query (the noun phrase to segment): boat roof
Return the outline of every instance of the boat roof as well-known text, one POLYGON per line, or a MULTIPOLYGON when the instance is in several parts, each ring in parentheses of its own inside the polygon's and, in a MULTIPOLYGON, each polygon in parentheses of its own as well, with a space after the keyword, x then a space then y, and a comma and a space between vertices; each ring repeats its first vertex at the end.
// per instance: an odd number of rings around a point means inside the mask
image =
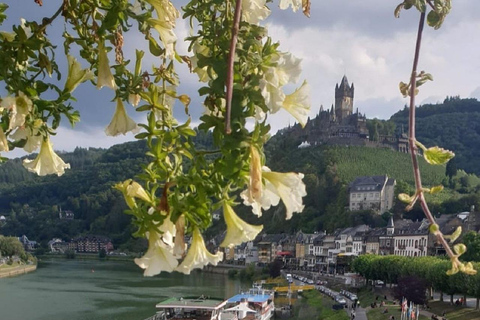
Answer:
POLYGON ((156 308, 163 308, 161 309, 170 308, 197 309, 214 310, 222 308, 227 302, 226 300, 214 298, 208 298, 198 297, 194 298, 190 297, 184 298, 171 298, 161 302, 156 305, 156 308))
POLYGON ((232 303, 241 302, 242 300, 250 302, 258 303, 262 303, 266 301, 271 298, 271 295, 267 294, 259 294, 241 293, 243 294, 238 294, 228 299, 228 303, 232 303))

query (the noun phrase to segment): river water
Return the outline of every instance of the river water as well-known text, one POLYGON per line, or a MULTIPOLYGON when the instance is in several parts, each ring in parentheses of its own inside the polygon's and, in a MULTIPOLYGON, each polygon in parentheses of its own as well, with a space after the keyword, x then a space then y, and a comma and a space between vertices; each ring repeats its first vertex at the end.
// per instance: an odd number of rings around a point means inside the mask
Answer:
POLYGON ((229 279, 227 276, 202 272, 193 272, 188 276, 176 273, 159 275, 151 278, 143 277, 143 271, 132 262, 114 261, 52 259, 40 261, 37 271, 16 277, 0 279, 0 320, 142 320, 156 313, 155 304, 169 297, 196 296, 205 295, 222 298, 227 298, 248 287, 247 283, 241 286, 239 281, 229 279))

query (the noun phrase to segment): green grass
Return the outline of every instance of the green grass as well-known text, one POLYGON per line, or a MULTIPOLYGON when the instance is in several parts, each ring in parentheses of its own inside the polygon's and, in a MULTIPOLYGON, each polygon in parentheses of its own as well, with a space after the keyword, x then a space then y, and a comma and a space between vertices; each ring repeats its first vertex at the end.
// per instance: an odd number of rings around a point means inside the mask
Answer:
POLYGON ((306 302, 310 308, 316 311, 316 315, 314 317, 310 317, 306 318, 300 314, 298 315, 298 319, 306 320, 307 319, 337 320, 348 320, 349 318, 347 314, 344 310, 333 310, 332 307, 334 301, 315 290, 307 291, 302 293, 303 297, 307 300, 306 302))
MULTIPOLYGON (((388 309, 388 313, 383 313, 385 307, 381 307, 368 310, 367 314, 368 320, 388 320, 390 316, 394 315, 395 319, 401 320, 401 315, 400 308, 397 304, 396 306, 386 306, 388 309)), ((429 320, 430 318, 423 315, 419 315, 419 320, 429 320)))
POLYGON ((480 311, 476 310, 472 308, 468 308, 464 307, 451 305, 449 302, 434 301, 429 303, 430 310, 429 311, 433 313, 438 315, 442 315, 443 311, 446 311, 446 315, 445 317, 449 320, 480 320, 480 311))
POLYGON ((372 303, 376 301, 375 299, 378 294, 372 291, 370 287, 368 286, 360 289, 357 293, 358 300, 360 301, 360 305, 365 308, 371 304, 369 303, 372 303))

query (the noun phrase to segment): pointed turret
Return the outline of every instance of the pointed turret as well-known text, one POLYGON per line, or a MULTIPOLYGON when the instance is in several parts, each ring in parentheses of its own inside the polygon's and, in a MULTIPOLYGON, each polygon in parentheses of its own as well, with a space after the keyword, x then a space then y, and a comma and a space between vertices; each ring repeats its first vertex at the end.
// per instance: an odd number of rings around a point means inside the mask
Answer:
POLYGON ((387 225, 387 235, 393 235, 394 233, 394 227, 393 216, 391 216, 387 225))

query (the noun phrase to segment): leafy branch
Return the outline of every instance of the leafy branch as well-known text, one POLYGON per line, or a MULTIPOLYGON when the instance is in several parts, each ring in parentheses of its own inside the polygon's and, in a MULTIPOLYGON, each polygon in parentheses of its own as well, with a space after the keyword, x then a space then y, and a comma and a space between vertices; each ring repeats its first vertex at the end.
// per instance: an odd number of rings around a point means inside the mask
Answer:
MULTIPOLYGON (((448 237, 452 243, 461 235, 461 228, 456 231, 453 235, 449 236, 444 236, 435 220, 435 219, 429 208, 423 192, 428 192, 432 193, 441 191, 443 187, 435 187, 431 189, 424 188, 422 185, 421 176, 417 155, 420 147, 422 150, 426 161, 431 164, 444 164, 450 160, 454 156, 453 152, 436 147, 428 149, 416 140, 415 131, 415 98, 418 93, 417 84, 418 75, 417 70, 418 65, 425 19, 426 15, 424 6, 417 7, 421 12, 417 35, 414 57, 410 81, 408 86, 402 82, 400 84, 400 89, 403 94, 408 88, 410 97, 409 116, 409 131, 408 135, 409 143, 409 148, 411 157, 416 188, 415 196, 410 196, 403 194, 399 195, 400 200, 408 202, 407 210, 412 208, 417 200, 431 225, 430 232, 436 236, 437 240, 445 249, 452 263, 452 269, 447 272, 447 274, 453 274, 459 271, 469 274, 477 274, 471 263, 464 264, 457 258, 467 250, 464 244, 458 244, 452 249, 446 239, 448 237)), ((420 75, 420 84, 431 79, 431 75, 426 74, 422 71, 420 75)), ((429 24, 436 29, 441 25, 441 21, 439 24, 429 24)), ((411 5, 412 1, 405 1, 403 4, 407 3, 411 5)), ((417 6, 421 1, 416 2, 417 6)), ((432 5, 430 0, 428 5, 432 5)), ((439 2, 435 0, 435 5, 439 2)))

